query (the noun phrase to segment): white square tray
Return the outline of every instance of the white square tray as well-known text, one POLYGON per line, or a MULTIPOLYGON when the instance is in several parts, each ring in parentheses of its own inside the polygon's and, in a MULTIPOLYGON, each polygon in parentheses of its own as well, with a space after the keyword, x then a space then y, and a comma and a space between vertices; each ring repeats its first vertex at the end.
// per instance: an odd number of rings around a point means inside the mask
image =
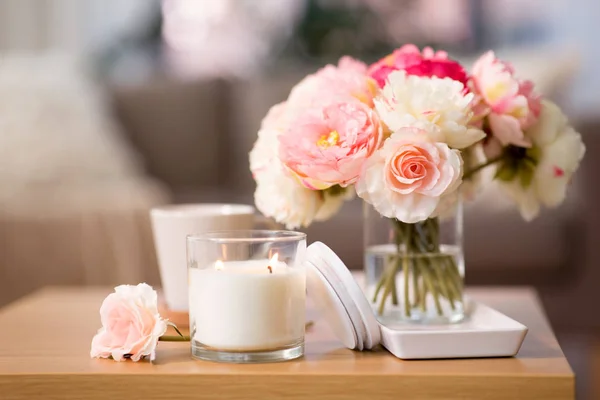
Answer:
POLYGON ((408 324, 380 326, 382 339, 381 344, 394 355, 403 359, 461 358, 514 356, 518 352, 527 332, 527 327, 499 312, 483 304, 468 300, 470 318, 462 323, 449 325, 416 325, 408 324))
POLYGON ((446 325, 418 325, 414 324, 384 325, 379 323, 371 306, 354 278, 344 264, 331 249, 317 241, 307 248, 307 275, 308 291, 323 317, 327 321, 338 338, 350 349, 369 350, 380 344, 396 356, 403 359, 460 358, 514 356, 518 351, 527 332, 527 328, 518 322, 483 304, 465 298, 468 319, 461 323, 446 325))

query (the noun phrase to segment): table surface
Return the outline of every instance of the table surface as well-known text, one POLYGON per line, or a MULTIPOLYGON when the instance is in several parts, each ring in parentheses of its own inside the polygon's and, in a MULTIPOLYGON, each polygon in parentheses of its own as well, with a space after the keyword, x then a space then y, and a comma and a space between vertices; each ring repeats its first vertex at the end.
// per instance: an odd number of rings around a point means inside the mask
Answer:
POLYGON ((467 291, 472 297, 504 313, 529 327, 529 332, 518 355, 513 358, 404 361, 394 357, 383 349, 371 352, 357 352, 346 349, 331 333, 325 321, 317 319, 306 335, 306 357, 285 363, 244 365, 211 363, 190 359, 189 342, 159 342, 155 362, 119 362, 103 359, 90 359, 89 354, 91 339, 100 325, 98 310, 103 298, 113 289, 105 288, 46 288, 7 306, 0 311, 0 399, 94 399, 117 398, 163 399, 242 398, 271 399, 285 397, 289 399, 309 398, 330 399, 348 398, 357 399, 567 399, 574 398, 574 375, 550 327, 534 290, 527 288, 475 288, 467 291))

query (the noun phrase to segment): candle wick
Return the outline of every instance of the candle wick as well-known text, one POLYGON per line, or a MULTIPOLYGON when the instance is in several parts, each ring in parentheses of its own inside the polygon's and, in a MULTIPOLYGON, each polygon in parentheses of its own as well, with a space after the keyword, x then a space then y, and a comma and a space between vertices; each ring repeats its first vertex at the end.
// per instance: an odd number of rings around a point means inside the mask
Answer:
POLYGON ((268 268, 270 274, 274 273, 273 272, 272 267, 270 266, 266 267, 268 268))

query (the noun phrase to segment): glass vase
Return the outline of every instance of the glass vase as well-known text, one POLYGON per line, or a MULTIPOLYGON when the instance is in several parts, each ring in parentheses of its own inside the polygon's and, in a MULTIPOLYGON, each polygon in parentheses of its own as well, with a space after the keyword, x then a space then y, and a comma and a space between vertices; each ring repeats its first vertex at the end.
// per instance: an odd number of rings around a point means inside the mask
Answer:
POLYGON ((463 300, 464 275, 463 236, 463 222, 462 205, 459 201, 448 214, 411 224, 383 217, 368 204, 364 203, 365 283, 365 291, 380 322, 388 325, 398 323, 447 324, 461 322, 465 316, 463 300))

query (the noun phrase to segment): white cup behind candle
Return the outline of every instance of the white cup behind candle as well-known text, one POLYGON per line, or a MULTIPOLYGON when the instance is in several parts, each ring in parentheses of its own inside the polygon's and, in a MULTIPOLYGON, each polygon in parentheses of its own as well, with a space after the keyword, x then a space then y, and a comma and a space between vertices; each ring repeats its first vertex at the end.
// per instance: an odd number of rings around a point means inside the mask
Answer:
POLYGON ((275 349, 291 345, 303 340, 305 323, 305 309, 306 283, 304 267, 291 268, 284 262, 265 259, 255 260, 218 262, 207 268, 193 268, 189 269, 190 301, 190 315, 193 340, 211 348, 230 351, 254 351, 275 349))

